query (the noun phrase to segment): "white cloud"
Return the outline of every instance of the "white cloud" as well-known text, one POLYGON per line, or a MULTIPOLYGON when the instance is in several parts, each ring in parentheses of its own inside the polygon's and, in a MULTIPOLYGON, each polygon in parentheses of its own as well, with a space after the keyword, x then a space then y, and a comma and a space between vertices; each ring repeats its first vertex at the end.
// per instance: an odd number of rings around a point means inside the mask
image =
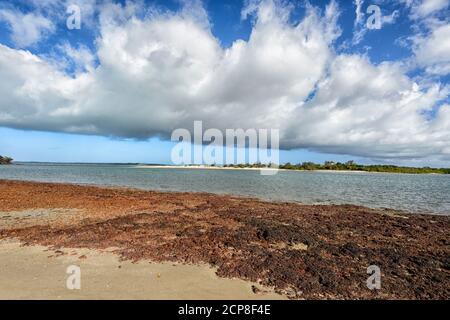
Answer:
MULTIPOLYGON (((174 128, 192 128, 193 120, 203 120, 205 127, 224 128, 280 128, 282 138, 281 145, 286 148, 306 147, 316 150, 366 156, 408 158, 434 157, 450 159, 449 106, 442 106, 433 120, 423 116, 449 95, 447 86, 417 84, 406 75, 400 64, 390 63, 372 64, 367 58, 356 55, 335 55, 332 42, 341 34, 336 22, 339 10, 333 1, 323 13, 309 5, 304 19, 297 24, 289 23, 289 8, 269 0, 254 3, 254 7, 246 13, 255 17, 249 41, 238 40, 225 50, 212 34, 202 7, 194 5, 179 13, 163 13, 153 12, 142 19, 135 16, 140 7, 110 4, 101 9, 99 37, 96 42, 99 65, 70 77, 47 61, 23 50, 14 50, 0 44, 0 125, 17 128, 58 131, 121 137, 144 138, 157 135, 168 137, 174 128)), ((89 65, 92 56, 81 48, 66 47, 66 53, 82 65, 89 65)))
POLYGON ((406 4, 411 7, 411 15, 413 19, 421 19, 429 16, 439 11, 447 8, 450 4, 450 0, 406 0, 406 4))
POLYGON ((56 63, 65 55, 67 58, 62 60, 62 68, 67 69, 73 67, 74 73, 78 73, 86 71, 93 71, 95 64, 96 57, 89 48, 81 44, 77 47, 72 46, 69 42, 65 42, 62 44, 57 46, 60 55, 57 57, 55 57, 56 63))
POLYGON ((329 76, 320 83, 315 98, 298 111, 297 121, 289 131, 289 143, 294 146, 300 144, 306 147, 341 153, 343 150, 354 155, 377 157, 415 158, 425 155, 443 155, 444 147, 450 145, 450 128, 437 124, 443 119, 426 120, 422 113, 431 110, 436 102, 448 95, 448 88, 442 88, 437 85, 424 89, 404 75, 400 65, 391 63, 383 63, 377 66, 371 64, 366 58, 354 55, 340 55, 330 65, 329 76))
POLYGON ((450 31, 449 10, 450 0, 401 0, 410 10, 409 18, 411 19, 415 34, 407 39, 408 42, 402 43, 406 47, 410 47, 414 54, 413 59, 411 59, 412 65, 415 67, 423 68, 428 76, 444 76, 450 74, 450 31))
POLYGON ((4 9, 0 10, 0 21, 5 21, 11 30, 11 38, 18 47, 22 48, 31 46, 37 43, 50 33, 54 31, 55 27, 53 23, 42 15, 31 13, 24 14, 19 11, 4 9))
POLYGON ((419 36, 414 39, 415 44, 414 49, 417 63, 422 67, 424 67, 429 74, 442 75, 450 74, 450 23, 439 25, 432 29, 429 35, 425 36, 419 36))
POLYGON ((364 14, 362 10, 363 0, 354 0, 355 9, 355 13, 356 17, 355 18, 354 25, 355 27, 361 24, 363 24, 363 20, 364 14))

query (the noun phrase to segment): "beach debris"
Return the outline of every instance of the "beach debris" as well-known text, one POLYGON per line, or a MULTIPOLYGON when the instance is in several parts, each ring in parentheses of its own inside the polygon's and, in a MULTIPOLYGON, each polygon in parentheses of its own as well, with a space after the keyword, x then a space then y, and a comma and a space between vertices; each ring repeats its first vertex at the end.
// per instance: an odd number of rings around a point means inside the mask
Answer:
MULTIPOLYGON (((146 261, 196 264, 208 264, 216 269, 219 276, 247 280, 295 299, 448 299, 450 295, 450 216, 411 214, 404 218, 405 213, 386 214, 382 211, 351 205, 304 205, 296 203, 266 202, 254 199, 199 193, 169 193, 57 184, 46 184, 0 180, 2 200, 0 211, 23 210, 36 208, 77 208, 77 213, 47 222, 34 225, 16 223, 13 229, 0 227, 0 239, 18 238, 26 245, 52 246, 56 248, 84 248, 104 250, 112 248, 122 261, 146 261), (379 265, 382 272, 380 290, 369 290, 366 285, 367 269, 371 265, 379 265)), ((65 254, 58 249, 56 255, 65 254)))

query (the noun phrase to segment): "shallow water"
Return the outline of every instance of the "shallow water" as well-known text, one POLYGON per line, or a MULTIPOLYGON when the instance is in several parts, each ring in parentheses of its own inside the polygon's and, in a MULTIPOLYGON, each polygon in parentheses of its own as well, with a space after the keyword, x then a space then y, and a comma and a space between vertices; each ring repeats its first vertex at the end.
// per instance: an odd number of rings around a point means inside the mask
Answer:
POLYGON ((200 192, 208 192, 257 197, 261 199, 295 201, 306 203, 358 204, 378 208, 382 207, 424 213, 450 214, 450 175, 425 175, 348 172, 316 172, 282 171, 275 175, 269 176, 260 175, 259 171, 243 170, 219 170, 140 168, 125 165, 71 164, 18 164, 9 166, 0 166, 0 179, 11 179, 50 182, 59 182, 132 187, 151 190, 200 192))

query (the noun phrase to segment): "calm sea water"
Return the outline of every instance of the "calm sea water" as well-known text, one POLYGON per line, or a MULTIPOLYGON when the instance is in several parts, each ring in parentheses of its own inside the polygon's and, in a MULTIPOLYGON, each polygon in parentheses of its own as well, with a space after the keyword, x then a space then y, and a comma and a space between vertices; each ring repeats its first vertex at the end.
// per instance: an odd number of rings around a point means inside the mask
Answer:
POLYGON ((204 192, 250 196, 271 200, 296 201, 306 203, 326 203, 341 204, 345 203, 404 210, 415 212, 450 214, 450 175, 423 175, 346 172, 312 172, 282 171, 272 176, 259 175, 259 171, 227 170, 162 169, 156 168, 140 168, 122 165, 90 165, 18 164, 9 166, 0 166, 0 179, 12 179, 51 182, 59 182, 132 187, 150 190, 204 192))

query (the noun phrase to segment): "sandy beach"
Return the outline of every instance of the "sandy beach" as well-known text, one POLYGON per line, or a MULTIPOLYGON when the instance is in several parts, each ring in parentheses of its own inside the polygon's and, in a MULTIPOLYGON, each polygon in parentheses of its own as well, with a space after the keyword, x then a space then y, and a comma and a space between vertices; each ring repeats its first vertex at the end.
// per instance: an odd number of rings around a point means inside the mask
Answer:
POLYGON ((198 299, 202 300, 215 299, 250 299, 255 300, 286 299, 271 289, 244 280, 220 278, 216 275, 214 269, 206 265, 188 265, 172 263, 157 263, 146 261, 135 263, 128 261, 120 261, 118 256, 109 250, 69 249, 56 250, 56 253, 44 246, 24 246, 19 242, 12 240, 2 240, 0 244, 0 299, 139 299, 180 299, 185 300, 198 299), (79 266, 81 271, 80 290, 69 290, 66 285, 68 276, 67 268, 73 265, 79 266))
POLYGON ((201 193, 180 193, 145 191, 130 189, 0 180, 0 298, 9 299, 287 299, 448 299, 450 295, 450 216, 410 214, 388 210, 377 210, 351 205, 306 205, 201 193), (68 290, 65 286, 67 265, 79 265, 82 272, 82 290, 68 290), (367 269, 371 265, 379 266, 382 274, 380 290, 369 290, 366 285, 367 269))

